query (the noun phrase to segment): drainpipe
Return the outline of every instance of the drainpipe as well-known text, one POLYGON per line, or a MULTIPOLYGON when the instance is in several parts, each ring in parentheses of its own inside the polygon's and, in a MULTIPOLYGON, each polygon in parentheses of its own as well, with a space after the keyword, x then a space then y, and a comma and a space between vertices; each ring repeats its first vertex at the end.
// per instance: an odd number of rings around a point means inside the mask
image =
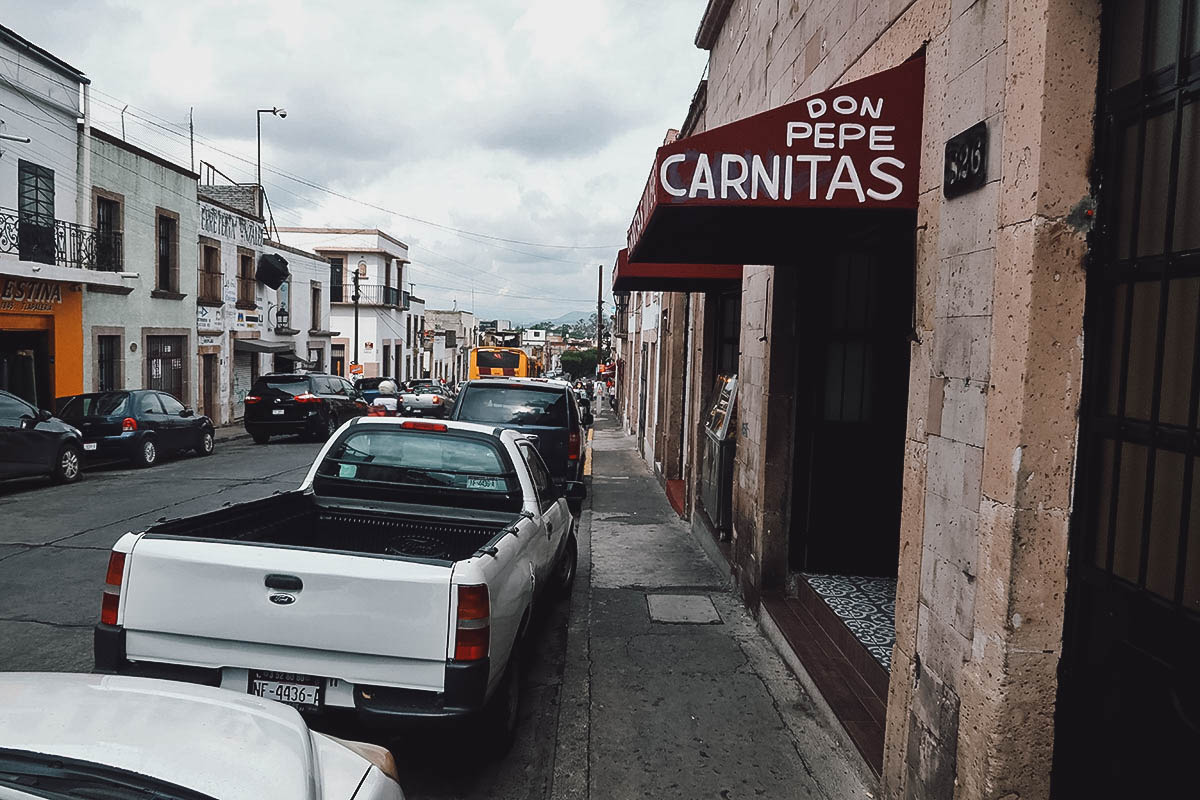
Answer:
POLYGON ((82 225, 90 225, 91 221, 90 213, 92 181, 91 170, 91 159, 92 149, 91 144, 90 87, 88 83, 82 83, 82 113, 83 123, 77 171, 77 194, 76 223, 82 225))

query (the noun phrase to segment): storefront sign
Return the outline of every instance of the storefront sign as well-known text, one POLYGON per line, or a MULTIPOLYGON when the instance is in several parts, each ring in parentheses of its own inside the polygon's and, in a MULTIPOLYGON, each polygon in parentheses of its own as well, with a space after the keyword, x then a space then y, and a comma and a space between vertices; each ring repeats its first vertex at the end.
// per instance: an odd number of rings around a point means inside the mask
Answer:
POLYGON ((0 282, 0 311, 33 312, 50 312, 63 303, 62 285, 56 282, 8 278, 3 278, 0 282))
POLYGON ((200 206, 201 214, 200 227, 204 233, 254 248, 262 248, 264 239, 264 225, 259 222, 202 202, 200 206))
POLYGON ((946 142, 943 187, 943 193, 946 198, 952 198, 982 187, 986 183, 987 169, 987 123, 982 121, 967 130, 953 137, 946 142))
POLYGON ((223 330, 224 326, 224 317, 223 308, 219 306, 197 306, 197 326, 198 330, 223 330))
POLYGON ((658 149, 654 167, 628 232, 629 250, 636 259, 639 240, 662 208, 762 208, 916 209, 917 203, 925 59, 915 59, 900 66, 742 120, 668 143, 658 149))

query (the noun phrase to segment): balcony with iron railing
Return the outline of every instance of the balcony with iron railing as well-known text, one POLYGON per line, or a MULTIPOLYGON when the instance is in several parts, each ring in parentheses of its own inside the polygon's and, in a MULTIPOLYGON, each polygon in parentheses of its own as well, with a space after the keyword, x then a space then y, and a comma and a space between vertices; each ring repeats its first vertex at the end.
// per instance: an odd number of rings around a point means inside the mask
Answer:
POLYGON ((0 254, 16 255, 22 261, 80 269, 111 272, 123 272, 123 236, 121 232, 106 231, 41 215, 22 214, 14 209, 0 208, 0 254))
MULTIPOLYGON (((409 304, 409 292, 403 291, 396 287, 374 284, 359 284, 359 304, 369 306, 380 306, 407 309, 409 304)), ((354 289, 353 284, 336 285, 331 286, 331 302, 349 304, 354 302, 354 289)))

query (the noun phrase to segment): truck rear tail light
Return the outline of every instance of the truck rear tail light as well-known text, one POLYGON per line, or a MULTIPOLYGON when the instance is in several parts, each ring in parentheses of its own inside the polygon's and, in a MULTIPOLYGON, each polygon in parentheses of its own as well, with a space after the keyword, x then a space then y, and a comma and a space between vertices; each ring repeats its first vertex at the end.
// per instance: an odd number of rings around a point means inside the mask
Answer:
POLYGON ((487 585, 459 585, 458 590, 458 604, 454 659, 458 661, 473 661, 487 658, 490 641, 490 603, 487 585))
POLYGON ((388 416, 388 409, 381 405, 373 405, 368 406, 367 413, 368 416, 388 416))
POLYGON ((254 404, 260 402, 261 398, 257 396, 247 396, 243 399, 245 404, 254 404))
POLYGON ((444 432, 448 430, 448 426, 442 423, 438 423, 418 421, 407 421, 401 424, 402 429, 444 432))
POLYGON ((318 396, 307 392, 294 396, 294 401, 301 403, 319 403, 322 399, 318 396))
POLYGON ((435 394, 432 398, 432 403, 435 405, 440 405, 442 402, 442 398, 435 394))
POLYGON ((568 460, 578 460, 580 455, 581 438, 577 430, 573 430, 569 433, 568 440, 568 460))
POLYGON ((119 595, 126 558, 126 553, 113 551, 111 553, 105 580, 107 587, 102 596, 101 624, 116 625, 118 620, 119 600, 119 595))
POLYGON ((138 425, 136 419, 129 417, 122 420, 122 432, 133 432, 138 430, 138 425))

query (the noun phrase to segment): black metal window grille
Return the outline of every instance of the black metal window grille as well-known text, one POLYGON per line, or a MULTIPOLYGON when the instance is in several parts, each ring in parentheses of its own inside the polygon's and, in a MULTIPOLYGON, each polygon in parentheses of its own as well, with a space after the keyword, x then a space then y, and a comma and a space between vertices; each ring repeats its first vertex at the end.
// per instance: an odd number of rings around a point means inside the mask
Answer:
POLYGON ((172 217, 160 214, 157 218, 157 268, 156 277, 158 289, 166 291, 177 291, 177 286, 175 278, 177 267, 175 255, 175 249, 178 241, 177 228, 177 221, 172 217))
POLYGON ((343 287, 343 270, 344 262, 342 258, 338 257, 333 257, 329 258, 330 266, 331 302, 344 302, 343 287))
POLYGON ((1085 407, 1086 491, 1082 545, 1094 570, 1148 591, 1178 608, 1200 613, 1200 505, 1192 502, 1200 493, 1200 434, 1197 427, 1200 398, 1200 51, 1200 1, 1144 0, 1112 4, 1105 30, 1108 59, 1101 78, 1098 166, 1101 202, 1089 277, 1088 383, 1085 407))
POLYGON ((49 168, 21 159, 18 163, 19 256, 21 260, 54 265, 56 252, 54 204, 55 198, 54 172, 49 168))
POLYGON ((112 391, 120 389, 119 360, 121 352, 120 345, 120 337, 116 335, 100 335, 97 340, 98 383, 97 390, 101 392, 112 391))
POLYGON ((96 196, 96 269, 104 271, 121 271, 123 262, 122 241, 120 227, 121 211, 119 202, 108 197, 96 196))

